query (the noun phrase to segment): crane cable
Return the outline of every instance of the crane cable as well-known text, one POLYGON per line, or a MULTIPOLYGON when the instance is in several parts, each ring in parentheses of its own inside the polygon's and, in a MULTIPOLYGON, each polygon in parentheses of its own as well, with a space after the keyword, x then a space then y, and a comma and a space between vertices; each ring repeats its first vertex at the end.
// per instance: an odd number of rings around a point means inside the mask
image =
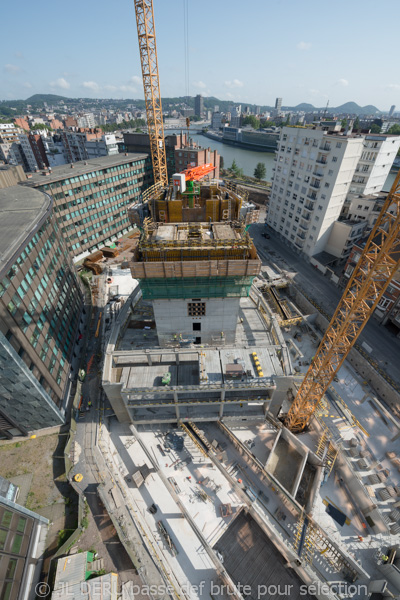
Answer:
POLYGON ((185 92, 188 103, 189 97, 189 39, 188 16, 188 0, 183 0, 184 25, 184 49, 185 71, 185 92))

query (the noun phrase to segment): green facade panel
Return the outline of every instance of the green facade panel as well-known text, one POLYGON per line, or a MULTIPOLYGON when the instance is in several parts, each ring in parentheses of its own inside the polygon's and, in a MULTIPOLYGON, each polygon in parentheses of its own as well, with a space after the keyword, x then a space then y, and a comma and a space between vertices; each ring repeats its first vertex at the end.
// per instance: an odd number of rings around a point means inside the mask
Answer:
POLYGON ((248 276, 246 277, 183 278, 173 278, 165 279, 157 278, 141 279, 140 285, 144 299, 149 300, 166 299, 211 298, 248 297, 254 276, 248 276))

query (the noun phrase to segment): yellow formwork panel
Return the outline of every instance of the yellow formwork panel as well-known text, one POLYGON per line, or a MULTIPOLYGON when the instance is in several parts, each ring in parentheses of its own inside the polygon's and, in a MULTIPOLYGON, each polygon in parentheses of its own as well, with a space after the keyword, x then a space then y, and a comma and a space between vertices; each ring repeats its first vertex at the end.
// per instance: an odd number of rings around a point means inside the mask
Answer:
POLYGON ((182 222, 182 201, 180 200, 173 200, 169 202, 168 203, 168 208, 169 222, 173 223, 177 223, 182 222))
POLYGON ((157 220, 162 222, 166 222, 168 219, 168 211, 167 202, 163 200, 157 200, 156 202, 156 206, 157 220))
POLYGON ((213 199, 207 199, 206 202, 206 218, 207 222, 211 219, 212 222, 218 222, 220 218, 220 201, 217 197, 213 199))

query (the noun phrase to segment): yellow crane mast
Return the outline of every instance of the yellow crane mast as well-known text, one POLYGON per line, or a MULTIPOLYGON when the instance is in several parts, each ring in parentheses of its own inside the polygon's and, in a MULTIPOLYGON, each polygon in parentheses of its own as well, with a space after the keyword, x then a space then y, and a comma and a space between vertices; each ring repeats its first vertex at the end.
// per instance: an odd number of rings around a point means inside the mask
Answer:
POLYGON ((149 136, 154 178, 154 183, 168 184, 166 155, 159 79, 153 4, 152 0, 134 0, 137 25, 142 74, 149 136))
POLYGON ((313 360, 303 380, 285 420, 286 425, 292 432, 300 432, 306 427, 323 396, 380 300, 383 294, 400 265, 400 172, 399 172, 370 235, 360 258, 356 266, 313 360))

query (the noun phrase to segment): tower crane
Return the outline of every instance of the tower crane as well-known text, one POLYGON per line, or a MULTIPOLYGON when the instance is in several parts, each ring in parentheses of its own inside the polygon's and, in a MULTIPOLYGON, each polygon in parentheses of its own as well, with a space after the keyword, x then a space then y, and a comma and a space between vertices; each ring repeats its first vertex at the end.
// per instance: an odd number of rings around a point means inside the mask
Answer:
POLYGON ((285 424, 292 432, 300 432, 308 425, 320 401, 376 307, 390 282, 400 265, 400 172, 399 172, 374 226, 359 260, 355 268, 312 362, 301 384, 285 420, 285 424))
POLYGON ((155 184, 159 183, 163 185, 168 184, 166 155, 159 79, 153 4, 153 0, 134 0, 138 35, 146 111, 154 179, 155 184))

